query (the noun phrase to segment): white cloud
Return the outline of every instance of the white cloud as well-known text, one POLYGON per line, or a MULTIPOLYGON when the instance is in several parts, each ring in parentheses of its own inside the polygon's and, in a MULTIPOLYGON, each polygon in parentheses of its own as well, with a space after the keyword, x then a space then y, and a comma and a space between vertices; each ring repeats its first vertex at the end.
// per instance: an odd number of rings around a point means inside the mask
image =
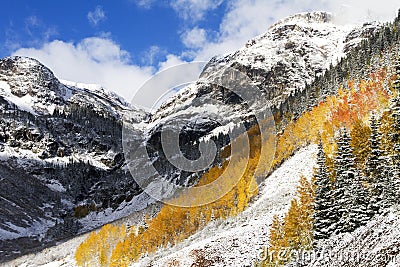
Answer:
POLYGON ((164 62, 160 62, 158 65, 159 72, 173 66, 179 65, 185 63, 180 57, 172 54, 170 54, 166 56, 166 60, 164 62))
POLYGON ((100 84, 109 89, 114 91, 129 101, 133 96, 137 89, 151 76, 154 71, 152 67, 141 67, 129 64, 129 53, 121 49, 119 45, 109 39, 96 37, 87 38, 76 44, 56 40, 45 44, 41 47, 37 49, 33 48, 22 48, 13 53, 15 55, 27 56, 35 58, 50 68, 55 74, 59 78, 76 82, 100 84))
POLYGON ((338 22, 341 23, 358 23, 362 22, 375 20, 384 21, 392 21, 395 17, 400 7, 400 3, 395 0, 374 1, 368 0, 369 1, 355 0, 349 0, 345 1, 343 0, 341 1, 329 1, 327 5, 329 11, 333 12, 336 16, 338 22))
POLYGON ((96 7, 93 11, 89 11, 87 15, 87 18, 90 24, 94 26, 96 26, 102 21, 106 20, 106 18, 107 18, 103 9, 102 6, 96 6, 96 7))
POLYGON ((185 20, 190 20, 194 22, 202 20, 206 12, 214 9, 221 5, 224 0, 175 0, 171 2, 171 6, 179 15, 179 16, 185 20))
POLYGON ((167 51, 158 46, 154 45, 152 46, 150 46, 150 48, 142 54, 141 60, 143 64, 153 66, 157 64, 158 63, 157 61, 159 57, 164 55, 167 54, 167 51))
MULTIPOLYGON (((147 87, 145 91, 141 90, 139 97, 134 95, 142 87, 144 83, 152 77, 156 71, 161 71, 171 67, 185 63, 180 57, 172 54, 167 55, 165 60, 158 63, 156 68, 151 66, 142 67, 130 64, 130 56, 128 52, 121 49, 119 45, 107 37, 90 37, 82 40, 78 43, 65 42, 58 40, 46 43, 41 48, 26 48, 18 49, 13 55, 27 56, 37 59, 52 70, 58 78, 75 82, 99 84, 115 92, 130 102, 134 96, 137 105, 149 108, 152 106, 154 99, 160 97, 160 90, 181 84, 181 80, 186 77, 192 75, 200 74, 200 69, 188 68, 180 68, 189 73, 183 73, 177 72, 176 75, 169 75, 157 80, 157 88, 147 87)), ((152 50, 159 50, 155 46, 152 50)))
POLYGON ((203 47, 207 42, 207 34, 205 30, 205 29, 200 28, 196 27, 194 28, 189 30, 183 33, 181 37, 183 43, 186 47, 196 49, 203 47))
POLYGON ((155 2, 157 1, 155 0, 136 0, 133 2, 135 2, 137 6, 142 7, 140 8, 150 9, 155 2))

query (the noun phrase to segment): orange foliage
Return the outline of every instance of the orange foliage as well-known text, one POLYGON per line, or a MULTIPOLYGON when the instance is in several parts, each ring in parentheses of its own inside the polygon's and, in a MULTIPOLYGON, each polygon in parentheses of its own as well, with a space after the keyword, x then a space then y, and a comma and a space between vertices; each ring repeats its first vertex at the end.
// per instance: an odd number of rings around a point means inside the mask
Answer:
MULTIPOLYGON (((384 84, 387 73, 384 69, 371 75, 371 78, 367 81, 362 80, 357 83, 354 81, 349 81, 346 89, 340 88, 338 92, 338 96, 329 96, 322 102, 310 111, 303 113, 301 117, 295 121, 289 123, 282 134, 278 136, 275 158, 272 166, 277 166, 291 155, 297 150, 305 145, 312 143, 316 143, 320 135, 325 146, 324 148, 325 152, 328 156, 332 156, 335 149, 334 134, 339 127, 346 126, 350 131, 356 123, 358 121, 367 122, 371 111, 378 111, 380 114, 388 105, 389 96, 384 84)), ((328 158, 328 164, 331 159, 328 158)))

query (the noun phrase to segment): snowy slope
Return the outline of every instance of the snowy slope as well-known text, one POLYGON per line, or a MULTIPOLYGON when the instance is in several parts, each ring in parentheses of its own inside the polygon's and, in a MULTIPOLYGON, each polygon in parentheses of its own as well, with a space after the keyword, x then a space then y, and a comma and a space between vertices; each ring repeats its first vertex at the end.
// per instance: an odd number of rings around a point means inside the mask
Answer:
MULTIPOLYGON (((331 14, 324 12, 310 12, 290 16, 271 26, 267 32, 248 41, 244 47, 233 53, 213 58, 207 65, 200 77, 199 81, 196 85, 185 88, 182 93, 174 96, 157 110, 151 120, 155 121, 174 116, 178 111, 194 114, 200 114, 200 110, 195 110, 196 105, 194 104, 205 84, 212 82, 216 79, 215 75, 219 75, 231 68, 236 69, 251 78, 253 85, 259 86, 266 99, 276 106, 280 103, 290 94, 297 90, 303 90, 306 84, 310 84, 314 80, 315 76, 323 73, 331 64, 335 66, 339 59, 345 56, 349 49, 368 37, 379 25, 378 23, 359 25, 336 25, 331 14)), ((226 113, 222 110, 224 116, 229 115, 229 109, 226 113)))
POLYGON ((43 250, 39 253, 28 254, 10 262, 0 263, 0 267, 64 267, 70 267, 75 266, 74 256, 74 252, 81 242, 86 238, 88 234, 87 234, 74 238, 66 242, 53 247, 49 248, 43 250))
POLYGON ((302 149, 269 176, 266 180, 257 199, 250 207, 237 217, 228 219, 224 221, 216 221, 211 223, 202 230, 174 247, 157 252, 156 254, 142 259, 132 266, 158 266, 163 267, 174 262, 179 264, 172 266, 192 266, 194 259, 193 254, 200 250, 207 258, 216 260, 214 266, 252 266, 257 258, 261 248, 268 244, 268 231, 274 214, 282 215, 286 212, 292 199, 296 196, 296 191, 299 179, 301 175, 311 178, 316 161, 317 146, 313 145, 306 148, 302 149))
POLYGON ((149 201, 138 196, 140 190, 132 183, 130 175, 123 169, 124 158, 122 152, 121 135, 122 119, 127 113, 134 122, 142 122, 148 117, 144 111, 134 108, 117 95, 97 85, 89 85, 57 80, 52 71, 35 59, 17 56, 0 59, 0 187, 3 189, 0 193, 0 261, 10 258, 56 240, 67 238, 100 225, 127 215, 138 209, 143 209, 149 201), (95 202, 96 207, 105 222, 93 222, 92 218, 79 222, 73 208, 95 202), (119 208, 126 211, 119 210, 110 216, 110 211, 119 208))
MULTIPOLYGON (((178 266, 191 266, 193 259, 191 255, 193 250, 204 250, 212 255, 221 257, 222 261, 217 266, 252 266, 260 249, 268 243, 268 229, 274 214, 283 214, 288 209, 290 201, 295 196, 299 179, 301 175, 311 178, 316 160, 317 147, 313 145, 302 149, 269 176, 266 180, 255 202, 245 211, 236 218, 231 218, 225 221, 216 221, 211 223, 202 230, 175 247, 158 252, 154 255, 144 258, 134 266, 156 266, 166 266, 170 262, 176 259, 182 264, 178 266)), ((4 264, 0 266, 21 266, 25 267, 34 266, 48 267, 75 266, 73 256, 75 249, 86 236, 80 236, 57 246, 47 249, 35 255, 27 255, 13 261, 4 264)))
POLYGON ((330 239, 321 241, 318 245, 321 251, 321 256, 312 261, 307 265, 301 266, 331 267, 336 266, 362 266, 367 267, 384 266, 391 267, 400 266, 400 206, 396 206, 387 210, 382 214, 377 216, 367 223, 367 225, 361 227, 352 233, 346 233, 331 237, 330 239))

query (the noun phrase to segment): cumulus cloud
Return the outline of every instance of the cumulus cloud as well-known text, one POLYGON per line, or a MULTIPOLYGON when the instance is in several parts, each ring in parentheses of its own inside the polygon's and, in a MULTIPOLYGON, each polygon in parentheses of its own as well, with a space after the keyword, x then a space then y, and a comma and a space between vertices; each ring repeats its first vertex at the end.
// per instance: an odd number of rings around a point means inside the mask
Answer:
POLYGON ((96 26, 101 22, 105 20, 107 18, 103 9, 102 6, 96 6, 96 7, 93 11, 89 11, 87 15, 87 18, 90 24, 94 26, 96 26))
POLYGON ((207 11, 215 9, 220 5, 221 5, 224 0, 175 0, 171 2, 171 6, 179 15, 179 16, 185 20, 190 20, 194 22, 202 20, 207 11))
POLYGON ((172 54, 166 55, 166 59, 155 64, 156 67, 148 66, 143 67, 132 64, 130 60, 130 54, 112 40, 106 37, 90 37, 84 39, 77 43, 67 42, 57 40, 46 43, 41 48, 22 48, 13 53, 13 55, 27 56, 37 59, 52 70, 58 78, 75 82, 99 84, 123 97, 128 101, 135 99, 134 104, 149 110, 153 105, 155 100, 161 96, 159 92, 167 88, 173 88, 181 83, 182 78, 190 77, 198 75, 202 69, 198 68, 181 68, 186 73, 174 73, 177 75, 167 75, 161 79, 157 79, 153 86, 142 89, 145 82, 152 78, 157 71, 162 71, 168 68, 185 63, 180 57, 172 54), (141 89, 139 95, 135 94, 141 89))
POLYGON ((184 32, 181 37, 183 43, 186 47, 191 48, 197 49, 203 47, 207 42, 207 35, 206 30, 198 27, 194 28, 184 32))
POLYGON ((76 82, 100 84, 109 89, 114 91, 129 101, 140 86, 152 75, 154 71, 152 67, 141 67, 130 64, 128 52, 121 49, 119 45, 107 38, 91 37, 83 40, 76 44, 57 40, 45 44, 39 48, 23 48, 16 51, 13 55, 29 56, 37 59, 54 71, 55 75, 59 78, 76 82))

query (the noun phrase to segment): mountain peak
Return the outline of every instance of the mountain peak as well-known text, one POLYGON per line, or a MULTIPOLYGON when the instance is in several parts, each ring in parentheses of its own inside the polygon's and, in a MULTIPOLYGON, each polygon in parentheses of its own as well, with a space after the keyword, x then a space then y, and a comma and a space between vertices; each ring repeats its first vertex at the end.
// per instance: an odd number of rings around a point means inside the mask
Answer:
POLYGON ((29 75, 38 72, 42 78, 47 80, 51 80, 56 79, 52 71, 37 60, 33 58, 20 56, 11 56, 0 60, 0 74, 4 75, 5 74, 19 75, 22 74, 29 75))
POLYGON ((62 94, 65 92, 60 92, 59 83, 53 72, 37 60, 29 57, 14 56, 12 57, 8 57, 0 60, 0 80, 7 82, 9 84, 12 94, 18 97, 23 97, 27 95, 34 96, 43 94, 43 91, 53 91, 57 96, 62 94))
POLYGON ((273 24, 270 28, 271 29, 287 24, 311 23, 331 23, 333 20, 333 16, 331 13, 323 11, 315 11, 311 12, 305 12, 292 15, 285 18, 273 24))

